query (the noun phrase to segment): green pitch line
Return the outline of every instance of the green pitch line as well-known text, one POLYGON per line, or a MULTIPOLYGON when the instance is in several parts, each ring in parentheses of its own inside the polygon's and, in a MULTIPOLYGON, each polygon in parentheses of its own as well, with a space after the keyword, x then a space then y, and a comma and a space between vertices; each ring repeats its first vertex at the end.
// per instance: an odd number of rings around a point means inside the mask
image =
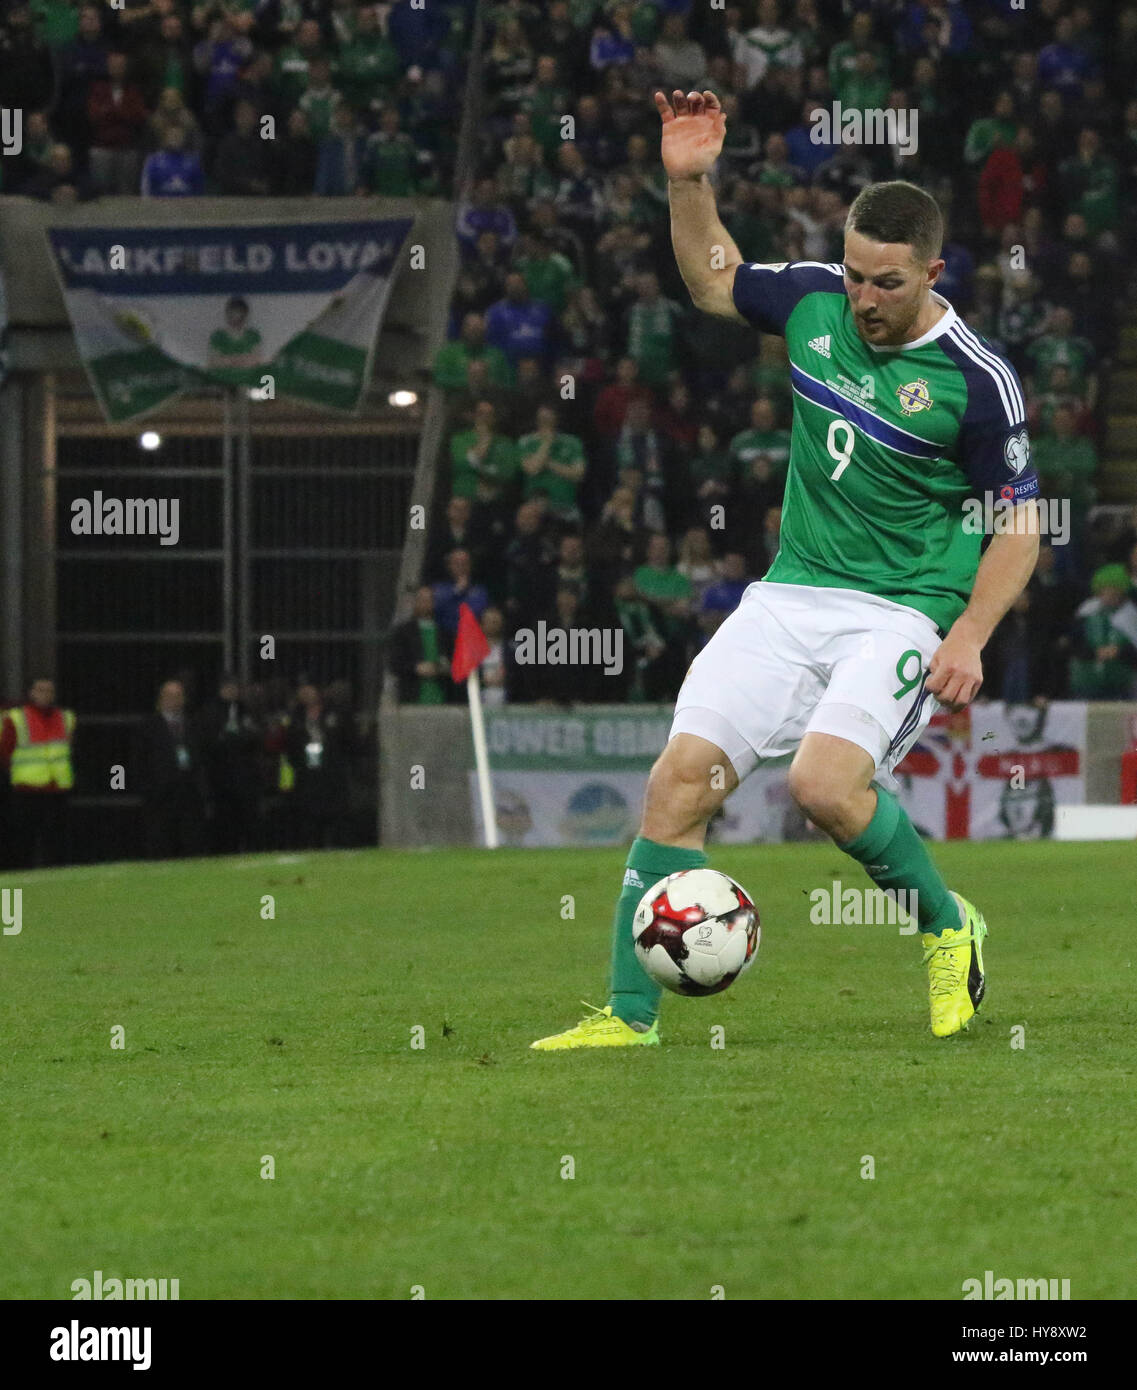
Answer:
POLYGON ((604 1002, 610 911, 621 877, 621 851, 359 853, 86 868, 0 878, 0 888, 22 887, 22 933, 0 937, 0 1125, 5 1195, 0 1207, 0 1298, 68 1297, 75 1278, 179 1278, 181 1298, 406 1298, 420 1285, 428 1298, 699 1298, 802 1297, 959 1299, 965 1278, 1069 1278, 1074 1299, 1133 1297, 1135 1011, 1133 847, 1131 845, 944 845, 936 851, 949 879, 987 914, 989 994, 968 1036, 940 1043, 930 1036, 919 941, 892 928, 811 925, 808 892, 855 876, 840 853, 820 845, 715 849, 711 859, 756 896, 764 923, 759 963, 735 988, 709 1000, 664 999, 662 1047, 595 1054, 533 1054, 529 1041, 581 1017, 580 999, 604 1002), (262 896, 274 896, 275 920, 262 919, 262 896))

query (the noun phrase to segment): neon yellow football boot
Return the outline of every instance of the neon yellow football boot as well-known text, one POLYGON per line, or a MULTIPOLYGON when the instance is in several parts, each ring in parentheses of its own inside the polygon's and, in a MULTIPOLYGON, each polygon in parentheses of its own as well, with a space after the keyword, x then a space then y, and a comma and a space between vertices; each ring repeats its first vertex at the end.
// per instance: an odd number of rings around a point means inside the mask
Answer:
POLYGON ((600 1009, 582 1001, 592 1012, 577 1025, 563 1032, 537 1040, 529 1046, 536 1050, 554 1050, 586 1048, 660 1045, 658 1019, 647 1029, 641 1031, 613 1015, 610 1005, 600 1009))
POLYGON ((983 968, 982 943, 987 933, 986 921, 973 905, 954 892, 953 896, 961 908, 964 923, 957 929, 946 929, 938 936, 925 934, 924 963, 928 966, 931 1030, 936 1037, 947 1037, 964 1030, 975 1013, 984 995, 986 984, 983 968))

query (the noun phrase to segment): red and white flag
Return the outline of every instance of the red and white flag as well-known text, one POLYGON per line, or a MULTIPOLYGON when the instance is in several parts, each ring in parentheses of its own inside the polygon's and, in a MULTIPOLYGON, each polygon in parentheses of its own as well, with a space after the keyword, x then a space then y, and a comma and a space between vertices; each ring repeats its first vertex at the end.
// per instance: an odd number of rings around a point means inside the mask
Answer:
POLYGON ((462 602, 459 609, 459 623, 452 660, 451 672, 454 682, 466 681, 470 712, 476 771, 486 844, 487 848, 496 848, 499 842, 480 694, 479 669, 481 663, 489 654, 489 643, 475 615, 467 603, 462 602))
POLYGON ((465 681, 472 671, 476 670, 489 653, 489 643, 475 615, 467 603, 460 604, 458 630, 452 658, 451 676, 455 682, 465 681))

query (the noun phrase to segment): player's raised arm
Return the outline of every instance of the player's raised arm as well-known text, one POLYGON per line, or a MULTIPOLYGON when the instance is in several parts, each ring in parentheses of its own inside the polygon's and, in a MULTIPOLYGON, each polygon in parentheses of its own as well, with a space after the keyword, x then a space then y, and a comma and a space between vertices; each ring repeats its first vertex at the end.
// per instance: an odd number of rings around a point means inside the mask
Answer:
POLYGON ((717 97, 711 91, 684 93, 675 90, 670 103, 660 91, 654 97, 662 122, 661 154, 668 177, 672 241, 679 270, 697 309, 745 323, 734 304, 732 292, 736 267, 743 263, 741 254, 719 218, 708 174, 722 149, 726 120, 717 97))

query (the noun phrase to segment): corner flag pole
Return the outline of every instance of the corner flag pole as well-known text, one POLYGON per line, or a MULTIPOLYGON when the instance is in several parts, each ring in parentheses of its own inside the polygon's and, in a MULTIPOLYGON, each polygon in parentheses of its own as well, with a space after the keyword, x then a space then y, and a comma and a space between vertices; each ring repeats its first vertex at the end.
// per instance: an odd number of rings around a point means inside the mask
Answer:
POLYGON ((497 848, 499 843, 494 802, 489 767, 478 669, 474 668, 466 678, 475 756, 476 769, 486 848, 497 848))
POLYGON ((451 667, 451 676, 455 683, 466 680, 475 755, 476 770, 486 847, 498 848, 498 831, 490 775, 480 688, 479 667, 490 651, 489 644, 474 613, 466 601, 459 604, 459 619, 451 667))

